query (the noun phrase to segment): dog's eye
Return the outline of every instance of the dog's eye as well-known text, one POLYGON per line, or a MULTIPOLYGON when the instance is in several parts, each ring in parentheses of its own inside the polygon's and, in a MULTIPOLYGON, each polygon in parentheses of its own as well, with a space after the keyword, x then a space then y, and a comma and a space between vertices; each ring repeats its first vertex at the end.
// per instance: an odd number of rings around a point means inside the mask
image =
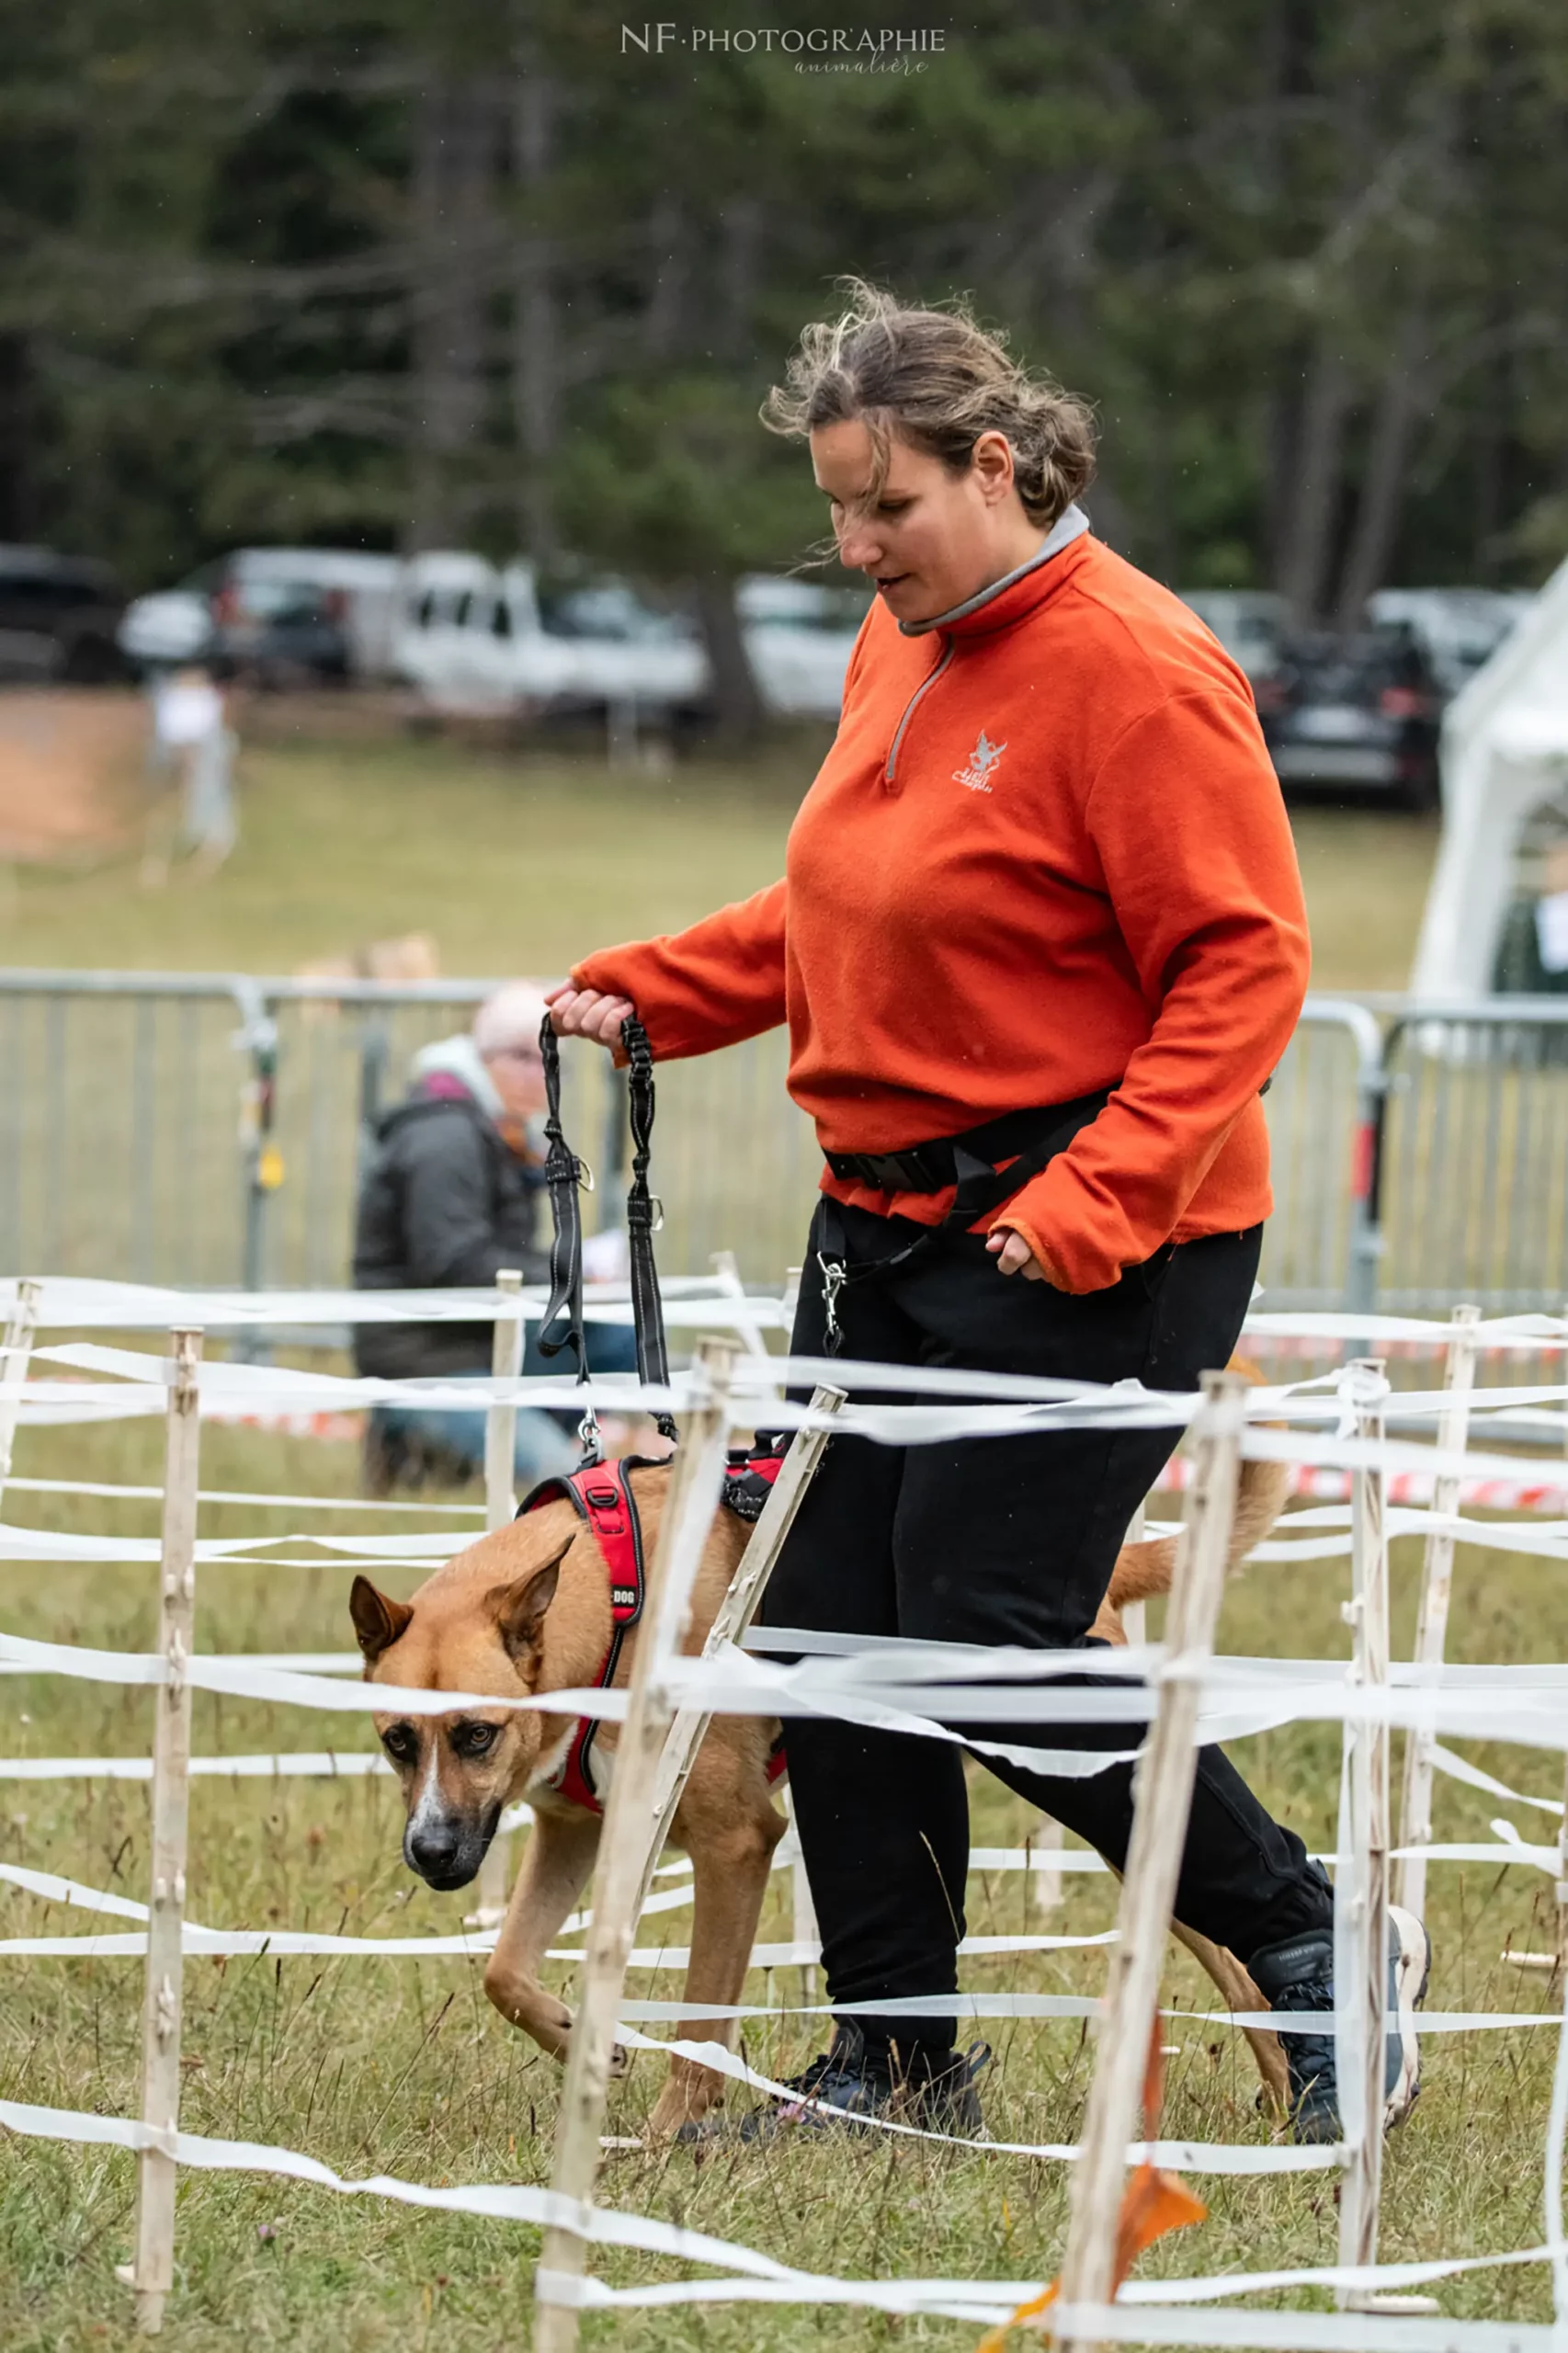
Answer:
POLYGON ((499 1735, 499 1726, 480 1722, 458 1726, 453 1734, 453 1745, 459 1754, 476 1757, 484 1756, 491 1750, 499 1735))
POLYGON ((383 1747, 393 1761, 402 1764, 412 1763, 417 1755, 417 1736, 411 1726, 403 1724, 391 1726, 381 1736, 383 1747))

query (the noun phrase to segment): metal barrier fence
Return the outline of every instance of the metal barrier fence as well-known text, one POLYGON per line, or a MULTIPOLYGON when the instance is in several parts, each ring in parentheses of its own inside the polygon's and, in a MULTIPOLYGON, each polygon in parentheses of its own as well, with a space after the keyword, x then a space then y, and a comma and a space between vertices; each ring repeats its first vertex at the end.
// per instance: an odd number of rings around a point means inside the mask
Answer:
POLYGON ((1378 1303, 1391 1312, 1426 1313, 1463 1298, 1492 1314, 1560 1309, 1568 1294, 1568 1006, 1559 998, 1497 998, 1462 1011, 1413 1002, 1394 1009, 1387 1029, 1369 1205, 1369 1224, 1381 1234, 1378 1303))
MULTIPOLYGON (((310 1287, 342 1284, 348 1273, 357 1179, 369 1124, 403 1093, 415 1051, 468 1023, 489 982, 394 985, 202 974, 0 972, 0 1266, 179 1284, 310 1287)), ((1568 1290, 1568 1003, 1499 999, 1463 1010, 1312 997, 1265 1100, 1273 1137, 1276 1211, 1267 1231, 1263 1276, 1271 1307, 1432 1310, 1471 1298, 1492 1312, 1559 1305, 1568 1290)), ((800 1256, 820 1163, 810 1128, 784 1092, 785 1040, 776 1032, 720 1054, 661 1067, 654 1179, 668 1208, 659 1262, 669 1274, 707 1272, 712 1252, 730 1249, 748 1280, 774 1282, 800 1256)), ((564 1055, 567 1132, 597 1174, 585 1222, 618 1219, 626 1154, 622 1090, 600 1052, 564 1055)))

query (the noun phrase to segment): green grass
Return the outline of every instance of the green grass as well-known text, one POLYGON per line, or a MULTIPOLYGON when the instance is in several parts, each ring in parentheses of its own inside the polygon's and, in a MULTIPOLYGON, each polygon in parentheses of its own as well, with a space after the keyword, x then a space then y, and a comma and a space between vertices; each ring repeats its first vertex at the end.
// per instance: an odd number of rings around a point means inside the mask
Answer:
MULTIPOLYGON (((490 2011, 470 1962, 267 1959, 187 1963, 185 2127, 304 2149, 352 2177, 382 2171, 428 2182, 545 2181, 559 2076, 490 2011)), ((301 2353, 489 2353, 527 2343, 535 2234, 234 2175, 182 2178, 176 2282, 164 2340, 175 2353, 233 2345, 301 2353)), ((1062 2254, 1066 2176, 1060 2165, 881 2142, 765 2151, 623 2153, 605 2165, 602 2200, 740 2240, 791 2263, 846 2274, 1047 2278, 1062 2254)), ((188 1910, 206 1924, 392 1934, 451 1930, 469 1899, 431 1894, 402 1866, 394 1788, 369 1780, 195 1783, 188 1910)), ((1554 2037, 1540 2031, 1432 2038, 1421 2106, 1387 2152, 1381 2248, 1385 2260, 1507 2250, 1540 2241, 1541 2160, 1554 2037)), ((130 2345, 130 2299, 112 2271, 131 2252, 133 2161, 117 2153, 0 2142, 0 2341, 16 2353, 130 2345)), ((0 2093, 48 2105, 133 2110, 141 1964, 11 1960, 0 1974, 0 2093)), ((1436 2007, 1542 2009, 1554 1989, 1498 1965, 1503 1946, 1548 1940, 1549 1882, 1535 1871, 1437 1865, 1432 1870, 1436 2007)), ((620 2313, 585 2325, 585 2341, 631 2353, 918 2344, 960 2352, 976 2340, 973 2327, 801 2307, 741 2306, 620 2313)), ((1334 2261, 1336 2224, 1331 2177, 1199 2181, 1211 2219, 1145 2256, 1141 2277, 1334 2261)), ((67 1781, 0 1787, 6 1857, 143 1896, 148 1865, 145 1790, 138 1785, 67 1781)), ((198 1606, 202 1647, 278 1650, 346 1646, 347 1569, 233 1568, 203 1570, 198 1606)), ((1471 1551, 1460 1554, 1450 1651, 1458 1657, 1507 1661, 1562 1655, 1564 1605, 1553 1566, 1471 1551)), ((999 2138, 1072 2141, 1079 2131, 1088 2071, 1084 2034, 1076 2024, 994 2026, 986 2112, 999 2138)), ((153 1572, 86 1565, 52 1572, 6 1567, 7 1627, 56 1640, 145 1648, 154 1629, 153 1572)), ((1232 1588, 1222 1639, 1230 1650, 1343 1655, 1345 1563, 1256 1570, 1232 1588)), ((6 1679, 6 1746, 30 1754, 146 1753, 151 1698, 78 1682, 6 1679)), ((1175 2025, 1166 2130, 1196 2139, 1261 2141, 1251 2068, 1237 2037, 1175 2025)), ((209 1427, 202 1483, 275 1492, 352 1493, 355 1449, 209 1427)), ((1278 1730, 1236 1752, 1272 1805, 1316 1847, 1331 1837, 1338 1741, 1331 1727, 1278 1730)), ((197 1695, 196 1752, 367 1745, 365 1719, 321 1717, 197 1695)), ((149 1423, 88 1432, 24 1433, 17 1472, 155 1482, 159 1432, 149 1423)), ((971 1930, 1099 1929, 1111 1916, 1108 1881, 1069 1879, 1063 1910, 1043 1923, 1017 1874, 971 1882, 971 1930)), ((1460 2279, 1437 2291, 1452 2315, 1542 2319, 1550 2307, 1541 2272, 1500 2272, 1460 2279)), ((1094 1993, 1104 1955, 1066 1953, 966 1963, 970 1986, 1094 1993)), ((87 1530, 153 1530, 154 1507, 11 1493, 7 1519, 87 1530)), ((811 2020, 750 2026, 745 2049, 769 2071, 797 2065, 817 2042, 811 2020)), ((979 1774, 971 1790, 977 1836, 1015 1844, 1030 1824, 1023 1806, 979 1774)), ((1483 1837, 1499 1802, 1439 1781, 1438 1836, 1483 1837)), ((86 1932, 87 1917, 7 1891, 7 1934, 86 1932)), ((1551 1792, 1556 1761, 1502 1747, 1471 1753, 1514 1785, 1551 1792)), ((644 2057, 612 2098, 611 2131, 633 2131, 657 2090, 659 2068, 644 2057)), ((1395 1545, 1395 1653, 1412 1642, 1415 1547, 1395 1545)), ((285 1525, 288 1514, 210 1506, 204 1534, 285 1525)), ((1207 1986, 1173 1950, 1165 1987, 1171 2001, 1210 2008, 1207 1986)), ((619 2283, 670 2275, 663 2262, 606 2252, 595 2268, 619 2283)), ((763 1933, 782 1933, 780 1879, 763 1933)), ((794 1972, 779 1972, 775 1999, 799 2000, 794 1972)), ((354 1517, 321 1514, 312 1528, 350 1529, 354 1517)))
MULTIPOLYGON (((821 756, 822 738, 807 731, 740 764, 703 759, 660 776, 631 777, 588 756, 483 754, 435 738, 336 744, 267 742, 246 748, 242 767, 242 843, 215 880, 142 889, 130 856, 79 875, 24 868, 17 876, 6 955, 11 964, 287 972, 300 962, 418 928, 435 933, 445 972, 471 975, 559 971, 594 946, 677 928, 781 873, 788 824, 821 756)), ((1404 984, 1437 837, 1436 823, 1367 808, 1339 809, 1307 801, 1292 811, 1312 920, 1317 988, 1397 988, 1404 984)))

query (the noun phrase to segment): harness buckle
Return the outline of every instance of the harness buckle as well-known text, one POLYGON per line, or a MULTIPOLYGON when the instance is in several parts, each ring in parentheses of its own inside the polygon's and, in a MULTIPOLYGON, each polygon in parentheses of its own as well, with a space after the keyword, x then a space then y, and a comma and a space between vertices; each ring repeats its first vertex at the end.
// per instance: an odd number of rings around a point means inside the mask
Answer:
POLYGON ((580 1189, 592 1194, 596 1188, 594 1173, 589 1164, 579 1156, 575 1162, 575 1180, 580 1189))

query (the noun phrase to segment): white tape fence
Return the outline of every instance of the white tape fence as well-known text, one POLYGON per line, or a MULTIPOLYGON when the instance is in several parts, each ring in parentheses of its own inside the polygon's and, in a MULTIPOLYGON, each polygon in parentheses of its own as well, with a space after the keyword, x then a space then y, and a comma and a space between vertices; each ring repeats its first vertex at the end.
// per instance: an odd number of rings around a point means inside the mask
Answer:
MULTIPOLYGON (((1377 2262, 1381 1914, 1393 1869, 1401 1901, 1420 1911, 1427 1867, 1476 1859, 1547 1872, 1568 1893, 1561 1802, 1483 1772, 1444 1744, 1480 1738, 1568 1753, 1568 1664, 1455 1667, 1443 1662, 1443 1631, 1459 1543, 1568 1561, 1568 1521, 1483 1522, 1461 1508, 1530 1512, 1564 1489, 1471 1442, 1499 1415, 1568 1431, 1568 1384, 1478 1385, 1476 1369, 1491 1351, 1568 1349, 1568 1319, 1539 1316, 1426 1324, 1405 1318, 1258 1317, 1264 1336, 1426 1351, 1445 1363, 1443 1385, 1397 1394, 1402 1428, 1429 1427, 1432 1442, 1381 1434, 1386 1388, 1373 1366, 1225 1399, 774 1357, 761 1344, 785 1324, 782 1302, 745 1296, 731 1279, 669 1287, 673 1324, 737 1334, 740 1349, 709 1349, 657 1392, 623 1380, 591 1384, 601 1409, 668 1405, 699 1431, 681 1454, 686 1497, 664 1566, 668 1606, 650 1608, 642 1631, 638 1690, 550 1694, 549 1708, 617 1720, 656 1762, 671 1722, 717 1713, 828 1714, 951 1742, 949 1725, 1124 1723, 1130 1755, 1153 1733, 1189 1756, 1196 1743, 1309 1720, 1341 1723, 1349 1759, 1338 1847, 1340 1952, 1336 1978, 1345 2140, 1334 2149, 1138 2142, 1108 2092, 1088 2167, 1078 2144, 987 2144, 994 2154, 1059 2160, 1098 2186, 1077 2202, 1071 2302, 1051 2316, 1061 2340, 1352 2347, 1375 2302, 1472 2269, 1543 2263, 1551 2268, 1559 2330, 1568 2325, 1568 2266, 1560 2213, 1562 2145, 1568 2112, 1568 2031, 1558 2011, 1429 2014, 1426 2032, 1556 2030, 1561 2054, 1542 2175, 1548 2237, 1539 2247, 1416 2265, 1377 2262), (830 1427, 895 1445, 1089 1426, 1193 1427, 1199 1461, 1231 1414, 1231 1454, 1289 1462, 1300 1492, 1341 1497, 1290 1518, 1258 1554, 1279 1563, 1347 1559, 1358 1609, 1352 1671, 1335 1660, 1210 1658, 1190 1639, 1096 1659, 1104 1688, 1061 1688, 1083 1654, 989 1652, 937 1644, 865 1644, 775 1628, 764 1639, 800 1663, 779 1667, 743 1631, 699 1660, 679 1656, 674 1632, 711 1508, 725 1442, 759 1426, 825 1436, 830 1427), (1222 2175, 1345 2170, 1345 2224, 1337 2266, 1192 2280, 1130 2282, 1108 2303, 1115 2181, 1141 2159, 1222 2175), (1443 1778, 1557 1818, 1556 1837, 1534 1843, 1499 1818, 1491 1842, 1434 1842, 1431 1788, 1443 1778), (1390 1659, 1386 1636, 1387 1545, 1395 1534, 1423 1539, 1422 1621, 1414 1659, 1390 1659), (1341 2313, 1191 2313, 1194 2302, 1326 2287, 1341 2313), (1398 1828, 1388 1812, 1387 1737, 1409 1733, 1398 1828), (846 1394, 833 1415, 783 1398, 828 1380, 846 1394), (857 1395, 872 1388, 907 1402, 868 1406, 857 1395)), ((0 1378, 0 1486, 19 1431, 159 1413, 174 1433, 162 1490, 13 1480, 16 1489, 164 1504, 164 1536, 75 1539, 0 1522, 0 1564, 80 1562, 157 1568, 165 1624, 156 1651, 132 1654, 0 1635, 0 1669, 156 1688, 172 1733, 156 1756, 0 1759, 0 1779, 151 1779, 157 1859, 148 1904, 0 1859, 0 1880, 39 1899, 125 1922, 123 1929, 0 1940, 0 1953, 63 1959, 146 1959, 145 2109, 140 2122, 0 2103, 0 2121, 16 2132, 137 2150, 142 2183, 135 2285, 142 2325, 156 2327, 172 2281, 173 2183, 178 2165, 273 2172, 336 2190, 535 2223, 547 2232, 537 2341, 546 2351, 573 2344, 581 2311, 723 2300, 835 2303, 998 2324, 1041 2281, 851 2280, 783 2265, 755 2250, 591 2203, 604 2084, 568 2081, 555 2188, 436 2189, 379 2177, 348 2183, 304 2154, 178 2131, 178 1963, 183 1953, 329 1953, 472 1960, 494 1941, 483 1927, 445 1938, 370 1938, 208 1927, 186 1916, 182 1790, 192 1776, 357 1775, 388 1769, 369 1748, 187 1756, 176 1733, 196 1688, 342 1715, 375 1708, 354 1655, 216 1655, 192 1646, 187 1612, 197 1584, 233 1564, 433 1567, 450 1554, 455 1529, 198 1539, 196 1447, 175 1437, 259 1404, 291 1413, 356 1411, 388 1401, 487 1409, 497 1435, 518 1404, 579 1404, 569 1381, 383 1383, 127 1348, 38 1341, 50 1329, 147 1331, 366 1320, 363 1295, 191 1295, 50 1280, 0 1290, 8 1320, 0 1378), (717 2275, 617 2290, 586 2273, 590 2245, 633 2246, 717 2275)), ((592 1911, 568 1919, 551 1953, 581 1964, 585 2003, 609 2039, 688 2056, 770 2097, 781 2088, 721 2045, 645 2038, 636 2029, 679 2020, 687 2006, 624 1992, 625 1974, 684 1967, 685 1947, 632 1941, 633 1927, 690 1904, 689 1873, 673 1865, 642 1903, 654 1827, 647 1806, 614 1801, 592 1911)), ((968 1956, 1105 1945, 1115 1969, 1163 1939, 1169 1905, 1130 1864, 1119 1931, 969 1938, 968 1956)), ((1472 2353, 1547 2342, 1547 2328, 1425 2319, 1406 2302, 1375 2322, 1380 2344, 1472 2353)), ((540 1302, 526 1291, 380 1296, 374 1313, 493 1321, 510 1336, 540 1302)), ((1092 2017, 1101 2006, 1080 1996, 964 1992, 907 2006, 977 2018, 1092 2017)), ((973 1853, 973 1869, 1048 1876, 1104 1870, 1096 1855, 1046 1845, 973 1853)), ((1322 2020, 1221 2011, 1180 2014, 1210 2027, 1321 2028, 1322 2020)), ((701 2004, 717 2018, 813 2016, 824 2004, 701 2004)), ((400 1711, 435 1715, 494 1695, 399 1692, 400 1711)), ((1120 2036, 1101 2034, 1096 2086, 1153 2006, 1144 1987, 1120 2036)), ((816 1961, 814 1939, 756 1947, 763 1970, 816 1961)), ((1053 1771, 1086 1768, 1084 1752, 1041 1745, 1012 1753, 1053 1771)), ((305 1510, 323 1498, 212 1492, 210 1501, 305 1510)), ((506 1516, 501 1449, 492 1447, 486 1520, 506 1516)), ((623 1319, 625 1295, 605 1292, 594 1312, 623 1319)))

